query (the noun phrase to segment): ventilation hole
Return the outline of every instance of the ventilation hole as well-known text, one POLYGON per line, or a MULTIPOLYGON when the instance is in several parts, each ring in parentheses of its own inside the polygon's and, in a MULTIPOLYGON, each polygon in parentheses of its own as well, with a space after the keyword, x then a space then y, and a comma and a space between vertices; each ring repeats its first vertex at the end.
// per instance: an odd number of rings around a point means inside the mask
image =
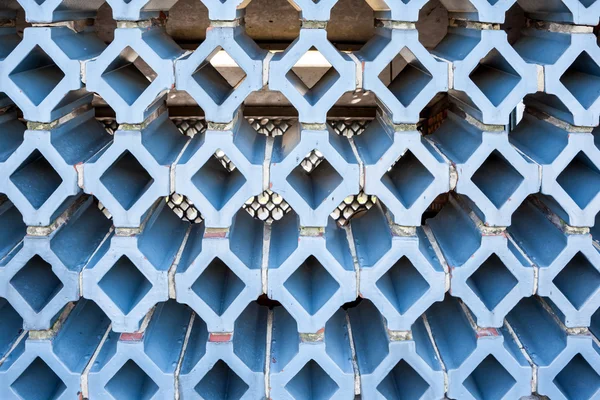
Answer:
POLYGON ((133 105, 135 102, 151 84, 158 74, 129 46, 122 50, 118 57, 113 61, 101 75, 104 80, 112 89, 116 91, 123 100, 129 105, 133 105))
POLYGON ((589 109, 600 95, 600 68, 596 62, 591 58, 587 52, 582 52, 560 78, 561 83, 566 87, 585 109, 589 109))
POLYGON ((483 93, 494 106, 499 106, 508 96, 521 80, 520 75, 514 70, 510 64, 500 53, 497 49, 493 49, 482 59, 478 65, 469 76, 473 82, 483 93))
POLYGON ((582 210, 597 196, 600 191, 600 171, 583 152, 579 152, 561 173, 557 178, 558 183, 582 210))
POLYGON ((109 297, 117 306, 123 314, 127 315, 143 298, 152 289, 152 284, 126 256, 122 256, 103 277, 99 282, 98 285, 109 297))
POLYGON ((380 79, 404 107, 408 107, 414 100, 433 79, 431 73, 422 65, 414 54, 405 46, 394 59, 382 72, 379 76, 380 79))
POLYGON ((323 55, 313 46, 305 55, 301 57, 287 73, 286 77, 290 83, 294 86, 310 105, 314 106, 329 90, 339 80, 341 76, 323 55))
POLYGON ((496 208, 500 208, 506 203, 519 187, 524 180, 523 176, 508 162, 500 152, 494 150, 472 176, 471 180, 495 206, 496 208))
POLYGON ((571 360, 561 371, 555 378, 553 382, 568 400, 585 400, 592 399, 597 393, 600 388, 600 376, 590 365, 581 354, 577 354, 571 360))
POLYGON ((496 254, 492 254, 485 262, 481 264, 473 274, 467 280, 468 285, 484 304, 489 311, 493 311, 496 307, 517 284, 518 281, 496 254))
POLYGON ((245 286, 242 280, 222 261, 215 257, 194 283, 191 288, 216 314, 220 316, 224 314, 229 307, 243 290, 245 286))
POLYGON ((236 168, 232 170, 227 169, 219 158, 215 157, 210 157, 207 161, 192 178, 192 183, 197 187, 216 210, 221 210, 227 203, 245 183, 246 180, 242 173, 236 168))
POLYGON ((115 198, 125 210, 129 210, 143 195, 150 187, 154 181, 145 169, 139 162, 134 155, 126 150, 104 173, 99 180, 115 198))
POLYGON ((329 273, 314 256, 309 256, 284 283, 285 287, 310 315, 315 315, 335 293, 339 289, 340 285, 329 273))
POLYGON ((403 314, 425 294, 430 286, 420 273, 406 257, 402 257, 377 281, 376 285, 399 313, 403 314))
POLYGON ((39 106, 50 94, 65 76, 64 72, 61 69, 53 60, 41 47, 36 45, 28 54, 17 66, 14 70, 10 72, 9 77, 17 86, 30 100, 35 106, 39 106))
POLYGON ((237 400, 241 399, 250 387, 223 361, 219 360, 195 387, 195 391, 205 400, 237 400))
MULTIPOLYGON (((324 201, 342 182, 343 178, 327 160, 323 158, 308 173, 306 167, 301 164, 294 169, 287 178, 287 182, 297 191, 312 209, 317 209, 324 201)), ((312 152, 304 159, 310 159, 312 152)))
POLYGON ((11 181, 26 198, 35 209, 39 209, 46 202, 62 183, 62 179, 52 166, 38 150, 35 150, 18 168, 10 177, 11 181))
POLYGON ((155 382, 132 360, 128 360, 123 366, 111 379, 105 387, 110 394, 117 400, 149 400, 158 392, 159 388, 155 382))
POLYGON ((589 298, 595 293, 600 285, 600 273, 581 252, 578 252, 565 266, 558 275, 554 278, 553 282, 560 291, 577 310, 581 309, 589 298))
POLYGON ((56 276, 52 270, 52 266, 44 260, 39 255, 35 255, 14 276, 10 282, 11 284, 35 312, 39 313, 59 292, 63 288, 63 284, 60 279, 56 276))
POLYGON ((398 399, 407 400, 420 400, 429 387, 429 384, 403 359, 396 365, 377 387, 377 390, 388 400, 394 400, 398 399))
POLYGON ((222 105, 241 84, 245 80, 247 76, 244 71, 221 47, 217 47, 199 66, 192 75, 193 79, 201 86, 217 105, 222 105))
POLYGON ((289 382, 285 388, 295 399, 320 400, 327 400, 332 398, 339 388, 335 382, 314 360, 310 360, 289 382))
POLYGON ((411 151, 406 151, 396 162, 381 179, 382 182, 404 206, 406 208, 410 208, 416 201, 424 193, 434 180, 434 176, 429 171, 414 155, 411 151))
POLYGON ((516 381, 512 375, 498 362, 494 356, 488 355, 475 369, 463 383, 465 387, 473 396, 477 400, 501 400, 511 388, 515 385, 516 381))
POLYGON ((59 398, 67 388, 64 383, 41 358, 37 357, 14 382, 10 387, 24 400, 55 400, 59 398))

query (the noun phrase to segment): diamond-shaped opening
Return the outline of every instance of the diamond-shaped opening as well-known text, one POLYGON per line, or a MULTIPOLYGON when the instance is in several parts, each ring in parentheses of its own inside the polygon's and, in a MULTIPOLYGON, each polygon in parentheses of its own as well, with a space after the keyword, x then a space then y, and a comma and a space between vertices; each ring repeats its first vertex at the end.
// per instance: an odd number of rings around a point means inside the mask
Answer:
POLYGON ((579 0, 579 1, 584 7, 588 8, 594 4, 595 2, 596 4, 596 0, 579 0))
POLYGON ((587 109, 593 105, 600 95, 600 66, 590 57, 588 53, 584 51, 578 56, 561 77, 560 80, 563 84, 580 103, 583 107, 587 109))
POLYGON ((249 385, 243 380, 223 361, 219 360, 195 387, 195 391, 205 400, 240 400, 249 389, 249 385))
POLYGON ((505 58, 501 54, 497 49, 492 49, 479 63, 477 67, 470 73, 470 78, 489 100, 495 106, 499 106, 502 102, 512 91, 520 81, 521 77, 505 58))
POLYGON ((475 172, 471 179, 472 181, 494 205, 495 207, 500 208, 505 204, 519 187, 524 180, 524 178, 504 157, 498 150, 494 150, 475 172))
POLYGON ((406 46, 398 54, 386 68, 380 73, 379 78, 389 89, 392 93, 404 107, 408 107, 427 85, 433 79, 431 74, 426 68, 406 46))
POLYGON ((558 183, 582 210, 597 196, 600 191, 600 170, 583 152, 579 152, 561 173, 557 178, 558 183))
POLYGON ((128 360, 114 376, 110 380, 105 387, 108 392, 117 400, 150 400, 158 391, 160 387, 132 360, 128 360))
POLYGON ((311 359, 288 383, 285 387, 288 392, 296 399, 319 400, 327 400, 332 398, 339 388, 335 381, 322 369, 320 365, 311 359))
POLYGON ((287 79, 306 100, 310 105, 314 106, 323 96, 341 77, 337 71, 323 55, 313 46, 294 65, 286 74, 287 79))
POLYGON ((44 50, 40 46, 36 45, 18 65, 10 72, 9 77, 26 96, 30 99, 33 104, 37 106, 43 102, 66 75, 62 70, 44 50))
POLYGON ((216 210, 221 210, 227 203, 246 182, 244 175, 240 172, 238 168, 230 169, 226 168, 220 158, 212 155, 191 179, 192 183, 197 187, 216 210))
POLYGON ((133 105, 136 101, 151 84, 157 74, 138 54, 135 50, 128 46, 123 49, 119 55, 106 69, 101 76, 108 85, 129 105, 133 105))
MULTIPOLYGON (((309 171, 302 165, 306 162, 304 161, 293 170, 287 178, 287 182, 297 191, 312 209, 316 209, 342 182, 343 178, 327 160, 323 158, 309 171)), ((311 152, 307 156, 308 159, 315 152, 311 152)))
POLYGON ((390 400, 402 399, 403 400, 420 400, 430 385, 405 361, 401 359, 398 363, 381 382, 376 389, 382 394, 385 399, 390 400))
POLYGON ((582 253, 578 252, 564 267, 558 275, 554 278, 553 282, 560 291, 577 310, 581 309, 586 302, 597 290, 600 286, 600 273, 582 253))
POLYGON ((380 180, 406 208, 410 208, 416 201, 426 190, 434 180, 434 176, 418 159, 410 150, 407 150, 396 162, 380 180))
POLYGON ((310 315, 315 315, 335 293, 339 289, 340 285, 329 273, 313 255, 306 259, 286 281, 283 285, 310 315))
POLYGON ((192 75, 193 79, 201 86, 217 105, 222 105, 242 83, 247 77, 245 72, 226 51, 219 46, 199 65, 192 75))
POLYGON ((464 387, 471 393, 476 400, 501 400, 506 394, 516 383, 515 379, 497 360, 494 356, 490 354, 480 363, 463 383, 464 387))
POLYGON ((121 311, 126 315, 135 307, 152 288, 152 284, 139 270, 128 257, 122 256, 99 281, 98 285, 110 298, 121 311))
POLYGON ((127 150, 104 172, 100 179, 102 183, 121 205, 125 210, 129 210, 142 196, 150 187, 153 184, 154 180, 136 158, 136 157, 127 150))
POLYGON ((12 384, 11 387, 18 395, 22 400, 54 400, 60 397, 66 389, 66 386, 57 374, 38 356, 12 384))
POLYGON ((50 197, 58 188, 62 182, 62 179, 45 157, 37 150, 30 154, 10 177, 12 182, 27 199, 35 209, 39 209, 50 197))
POLYGON ((10 281, 10 283, 37 314, 55 297, 64 286, 60 279, 56 276, 52 270, 52 266, 38 255, 35 255, 16 273, 10 281))
POLYGON ((552 381, 568 400, 587 400, 593 398, 600 388, 600 376, 590 365, 582 355, 578 353, 571 360, 552 381))
POLYGON ((191 288, 217 315, 221 316, 229 307, 245 288, 245 284, 223 261, 218 258, 214 258, 194 283, 191 288))
POLYGON ((407 257, 404 256, 399 260, 378 280, 376 284, 379 289, 399 313, 403 314, 425 294, 430 286, 428 283, 407 257))
POLYGON ((468 285, 484 304, 488 310, 493 311, 496 307, 517 284, 519 282, 512 273, 508 270, 504 264, 496 254, 492 254, 477 269, 467 280, 468 285))

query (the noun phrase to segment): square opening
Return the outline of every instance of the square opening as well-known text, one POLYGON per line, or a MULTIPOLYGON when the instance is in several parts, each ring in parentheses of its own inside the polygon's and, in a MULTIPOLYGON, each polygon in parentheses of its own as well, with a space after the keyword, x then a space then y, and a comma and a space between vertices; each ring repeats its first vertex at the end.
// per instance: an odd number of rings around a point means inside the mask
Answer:
POLYGON ((10 281, 10 283, 36 313, 40 313, 60 291, 64 286, 61 280, 55 274, 52 270, 52 266, 38 255, 35 255, 16 273, 10 281))
POLYGON ((197 84, 201 86, 217 105, 222 105, 242 83, 247 77, 245 72, 235 61, 230 55, 219 46, 199 65, 192 75, 197 84))
POLYGON ((305 99, 310 105, 314 106, 336 82, 340 79, 340 75, 326 58, 313 46, 294 65, 285 75, 288 80, 305 99))
POLYGON ((101 76, 108 85, 119 94, 119 95, 130 107, 145 92, 157 75, 155 71, 130 46, 123 49, 119 55, 106 69, 101 76))
POLYGON ((53 372, 51 368, 38 356, 12 384, 11 387, 23 400, 56 400, 65 392, 66 386, 57 374, 53 372))
POLYGON ((380 73, 379 78, 388 88, 392 93, 404 107, 408 107, 412 102, 433 79, 431 74, 408 48, 404 47, 386 68, 380 73))
POLYGON ((401 315, 407 312, 427 291, 430 287, 429 283, 425 280, 419 271, 414 266, 407 257, 404 256, 399 260, 377 281, 376 285, 388 300, 401 315))
POLYGON ((217 150, 214 156, 211 156, 192 178, 191 181, 213 206, 217 210, 221 210, 246 182, 246 178, 233 164, 228 158, 224 159, 224 153, 219 157, 221 150, 217 150), (230 169, 226 168, 228 165, 230 169))
POLYGON ((341 287, 338 283, 314 256, 309 256, 286 281, 283 285, 310 315, 315 315, 337 291, 341 287))
POLYGON ((560 81, 579 102, 585 109, 589 109, 600 95, 600 66, 590 57, 588 53, 583 51, 567 69, 561 77, 560 81))
POLYGON ((214 258, 194 283, 191 288, 194 292, 197 295, 219 316, 223 315, 236 298, 238 297, 245 287, 244 283, 223 261, 218 258, 214 258))
POLYGON ((97 284, 109 297, 121 311, 125 315, 129 314, 134 307, 139 303, 152 288, 152 284, 127 256, 122 256, 110 269, 97 284))
POLYGON ((490 354, 480 363, 463 383, 463 384, 476 400, 501 400, 516 383, 515 379, 497 360, 494 356, 490 354))
POLYGON ((105 388, 116 400, 150 400, 158 391, 160 387, 132 360, 128 360, 114 376, 110 379, 105 388))
POLYGON ((416 371, 404 360, 400 360, 396 365, 377 387, 378 392, 381 393, 386 400, 395 400, 399 399, 406 400, 420 400, 424 394, 429 388, 429 384, 422 378, 420 374, 416 371))
POLYGON ((472 181, 494 205, 498 209, 502 207, 510 198, 520 186, 525 179, 504 157, 498 150, 494 150, 475 172, 471 179, 472 181))
POLYGON ((317 209, 324 201, 342 182, 343 178, 325 158, 319 160, 317 154, 317 150, 312 150, 303 160, 288 176, 286 180, 302 197, 312 209, 317 209))
POLYGON ((327 374, 317 362, 310 360, 288 383, 285 388, 295 399, 300 399, 327 400, 332 398, 339 388, 335 381, 327 374))
POLYGON ((381 179, 382 182, 402 204, 406 208, 410 208, 423 194, 435 179, 433 175, 418 159, 410 150, 407 150, 390 168, 386 174, 381 179))
POLYGON ((582 355, 578 352, 571 360, 552 381, 568 400, 591 399, 597 394, 600 387, 600 375, 596 372, 582 355))
POLYGON ((104 173, 100 179, 102 183, 121 205, 126 210, 131 209, 134 205, 150 187, 154 181, 152 178, 131 152, 125 151, 104 173))
POLYGON ((11 181, 37 211, 42 206, 58 188, 63 181, 60 176, 38 149, 30 154, 10 177, 11 181))
POLYGON ((596 197, 600 191, 600 169, 588 158, 584 152, 579 152, 573 159, 557 177, 557 182, 581 209, 586 208, 596 197))
POLYGON ((473 82, 482 92, 495 107, 499 106, 509 95, 521 80, 521 76, 517 72, 495 47, 485 57, 481 59, 477 67, 473 70, 469 76, 473 82))
POLYGON ((578 252, 563 268, 558 275, 554 278, 553 282, 560 291, 577 310, 580 310, 591 296, 597 291, 600 286, 600 273, 587 258, 583 253, 578 252))
POLYGON ((195 387, 195 391, 205 400, 240 400, 249 389, 249 385, 243 380, 222 360, 218 360, 217 362, 195 387))
POLYGON ((493 311, 496 307, 518 283, 518 281, 513 274, 509 271, 501 260, 496 254, 491 254, 477 269, 467 280, 468 285, 484 304, 489 311, 493 311))

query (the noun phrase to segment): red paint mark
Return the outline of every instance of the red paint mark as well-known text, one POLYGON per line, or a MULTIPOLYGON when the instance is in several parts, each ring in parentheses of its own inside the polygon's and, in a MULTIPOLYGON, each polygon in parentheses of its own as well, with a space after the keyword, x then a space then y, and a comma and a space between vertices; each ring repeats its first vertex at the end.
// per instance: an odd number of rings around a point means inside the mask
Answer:
POLYGON ((225 238, 226 236, 226 232, 224 231, 220 232, 206 232, 204 236, 206 238, 225 238))
POLYGON ((121 333, 119 340, 122 341, 127 342, 140 341, 144 338, 144 333, 142 332, 135 332, 133 333, 121 333))
POLYGON ((488 337, 492 337, 499 336, 499 331, 495 328, 479 328, 477 331, 477 338, 488 337))
POLYGON ((209 340, 209 342, 216 342, 218 343, 223 342, 227 342, 231 341, 232 335, 232 333, 210 333, 209 340))

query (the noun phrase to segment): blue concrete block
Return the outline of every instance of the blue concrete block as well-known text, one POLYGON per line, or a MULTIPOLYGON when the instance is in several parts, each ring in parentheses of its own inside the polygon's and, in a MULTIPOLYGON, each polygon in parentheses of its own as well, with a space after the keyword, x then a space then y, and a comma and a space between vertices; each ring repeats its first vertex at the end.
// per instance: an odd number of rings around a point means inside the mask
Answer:
POLYGON ((596 43, 596 36, 592 34, 574 33, 570 34, 531 29, 526 29, 522 36, 513 46, 525 61, 539 65, 543 68, 544 76, 544 93, 539 93, 527 103, 557 118, 575 125, 584 126, 597 126, 600 116, 600 102, 599 98, 600 86, 600 49, 596 43))
POLYGON ((86 65, 87 89, 100 95, 116 113, 117 123, 141 123, 157 109, 164 101, 166 93, 173 88, 175 83, 174 68, 174 61, 185 53, 166 32, 160 26, 150 28, 119 28, 114 31, 114 39, 100 56, 86 65), (134 63, 139 57, 150 67, 150 71, 146 69, 142 69, 134 63))
POLYGON ((268 297, 281 303, 296 321, 300 332, 313 333, 322 329, 330 318, 344 303, 357 299, 357 280, 345 230, 339 228, 332 219, 322 233, 310 236, 300 232, 299 218, 293 213, 289 213, 272 225, 269 259, 268 282, 268 297))
POLYGON ((299 37, 283 52, 275 54, 269 64, 269 88, 282 93, 298 111, 300 123, 325 123, 327 114, 329 110, 345 92, 356 90, 356 75, 357 65, 347 54, 340 52, 328 41, 326 29, 300 29, 299 37), (292 70, 301 57, 313 48, 316 49, 327 61, 331 66, 327 73, 310 89, 292 70))
POLYGON ((448 296, 444 302, 434 304, 426 313, 425 317, 447 373, 448 379, 447 395, 449 398, 474 400, 487 398, 502 399, 517 399, 531 394, 532 367, 507 329, 481 328, 474 326, 471 322, 472 318, 457 299, 448 296))
POLYGON ((141 233, 128 236, 118 236, 113 234, 100 247, 82 273, 82 297, 93 300, 101 307, 112 321, 112 329, 117 332, 131 332, 139 329, 141 320, 156 304, 169 299, 169 274, 174 273, 173 266, 189 226, 175 215, 163 200, 153 211, 145 222, 141 233))
POLYGON ((375 36, 356 54, 362 64, 363 84, 364 89, 372 92, 376 95, 380 105, 389 115, 393 123, 419 123, 419 115, 433 97, 439 92, 446 92, 448 88, 448 69, 447 64, 436 60, 419 41, 417 29, 389 29, 381 28, 376 30, 375 36), (391 80, 387 77, 385 82, 378 77, 387 66, 392 64, 395 75, 391 80))
POLYGON ((396 224, 408 226, 419 226, 424 212, 439 194, 448 192, 450 188, 450 169, 448 164, 441 155, 419 131, 396 130, 382 115, 378 115, 376 119, 372 121, 363 133, 353 139, 356 146, 365 171, 365 180, 364 191, 369 194, 376 195, 392 215, 396 224))
POLYGON ((80 296, 80 272, 86 265, 110 229, 110 223, 95 206, 92 198, 87 198, 73 211, 68 220, 47 236, 26 236, 18 248, 2 260, 3 266, 0 271, 0 296, 5 297, 22 317, 25 329, 48 329, 53 323, 57 314, 70 302, 78 300, 80 296))
POLYGON ((96 121, 93 108, 48 130, 25 130, 24 125, 16 119, 16 114, 12 113, 6 114, 1 117, 4 122, 1 126, 5 129, 6 136, 1 139, 6 146, 5 157, 0 156, 0 192, 4 192, 21 212, 26 223, 31 226, 46 226, 52 224, 56 217, 74 202, 82 191, 78 185, 78 175, 76 167, 89 159, 110 142, 110 136, 100 123, 96 121))
POLYGON ((199 399, 206 400, 219 399, 258 400, 265 399, 265 364, 267 341, 267 331, 268 307, 262 307, 255 303, 251 303, 241 314, 236 321, 232 336, 228 335, 229 341, 216 341, 212 335, 208 335, 205 323, 196 315, 193 324, 178 380, 181 399, 199 399))
POLYGON ((431 51, 434 55, 449 63, 449 67, 453 70, 450 94, 463 103, 470 113, 485 124, 504 125, 508 123, 510 114, 526 95, 537 91, 537 75, 536 66, 525 62, 507 41, 507 33, 501 30, 482 30, 450 27, 445 38, 431 51))
POLYGON ((356 307, 349 309, 348 313, 356 355, 357 364, 360 372, 361 390, 361 398, 365 400, 406 398, 411 399, 440 399, 444 397, 444 374, 439 360, 422 318, 418 319, 412 328, 411 338, 403 340, 397 340, 389 330, 383 317, 371 302, 364 300, 356 307))
POLYGON ((593 226, 596 215, 600 210, 600 148, 595 145, 595 135, 587 132, 575 131, 568 131, 562 126, 558 126, 544 119, 525 113, 523 118, 514 130, 509 135, 511 142, 521 151, 541 166, 541 192, 544 203, 569 224, 575 226, 593 226))
POLYGON ((521 155, 510 142, 507 131, 486 131, 472 122, 448 110, 447 118, 430 137, 456 168, 458 179, 455 192, 467 197, 487 226, 508 226, 511 222, 511 215, 529 194, 540 192, 540 173, 538 165, 521 155))
POLYGON ((98 56, 106 47, 90 28, 77 33, 67 27, 56 26, 54 27, 31 27, 24 30, 23 39, 9 55, 0 62, 0 91, 4 92, 23 112, 23 116, 28 120, 47 123, 60 118, 81 106, 91 103, 93 95, 87 91, 82 81, 81 72, 89 60, 98 56))
POLYGON ((165 111, 140 129, 128 130, 120 129, 115 132, 113 142, 94 157, 83 165, 83 180, 85 192, 92 194, 99 199, 112 215, 115 227, 138 227, 154 203, 171 193, 171 177, 175 162, 189 139, 182 134, 168 117, 168 112, 165 111))
POLYGON ((3 399, 12 400, 23 400, 54 399, 58 400, 77 399, 82 391, 81 376, 109 327, 110 322, 94 302, 82 300, 71 311, 58 332, 52 331, 38 335, 31 335, 10 354, 10 358, 0 368, 0 389, 3 399))
POLYGON ((118 334, 112 330, 103 345, 88 375, 90 399, 109 400, 170 399, 175 398, 175 375, 192 315, 190 309, 171 301, 156 305, 147 327, 141 332, 118 334))
POLYGON ((204 111, 206 120, 211 122, 228 123, 234 119, 241 105, 249 94, 263 88, 263 61, 267 55, 266 51, 261 49, 246 33, 243 26, 235 27, 213 27, 207 31, 206 38, 193 53, 176 62, 176 89, 187 91, 204 111), (230 82, 215 68, 211 65, 210 60, 221 50, 225 51, 233 60, 245 75, 238 83, 230 82))
POLYGON ((319 340, 309 341, 298 332, 296 323, 291 315, 282 307, 278 307, 273 310, 273 326, 271 346, 270 373, 270 398, 285 400, 332 399, 341 400, 354 399, 354 373, 351 361, 351 352, 346 315, 342 309, 338 309, 324 327, 324 332, 319 340))
POLYGON ((446 276, 443 268, 422 228, 418 228, 415 235, 400 236, 394 231, 380 207, 376 204, 362 216, 351 221, 352 235, 360 268, 359 292, 362 298, 369 299, 379 310, 386 320, 388 328, 392 330, 409 330, 412 325, 434 302, 443 300, 446 289, 446 276))
POLYGON ((538 288, 537 293, 541 296, 548 297, 564 317, 566 327, 581 327, 590 325, 590 318, 600 306, 600 252, 593 244, 591 236, 587 234, 567 234, 557 227, 544 212, 528 201, 522 205, 514 214, 513 223, 507 230, 515 240, 539 269, 538 276, 538 288))
POLYGON ((537 367, 537 393, 553 399, 563 400, 596 398, 600 393, 600 352, 596 343, 589 333, 575 334, 568 333, 549 311, 549 307, 536 298, 528 298, 522 300, 519 304, 507 317, 507 322, 521 343, 523 348, 537 367))
POLYGON ((257 133, 240 113, 230 130, 209 130, 194 137, 177 163, 175 173, 176 177, 175 186, 175 191, 190 198, 203 216, 205 225, 210 228, 222 228, 231 226, 233 217, 249 198, 263 192, 263 167, 265 147, 265 136, 257 133), (227 168, 214 155, 221 151, 231 162, 235 168, 227 168))
POLYGON ((87 0, 83 1, 73 0, 46 0, 42 1, 36 0, 17 0, 19 4, 24 8, 26 21, 32 23, 49 23, 72 20, 78 20, 90 18, 95 18, 97 10, 104 4, 105 0, 87 0))
POLYGON ((175 274, 176 297, 178 302, 188 304, 206 324, 210 332, 232 332, 237 318, 250 302, 257 299, 262 293, 261 271, 263 239, 263 222, 253 218, 244 210, 240 210, 236 215, 230 230, 221 234, 205 230, 203 225, 194 225, 189 235, 175 274))
POLYGON ((593 0, 589 1, 569 0, 546 0, 542 2, 535 0, 519 0, 519 6, 529 14, 531 18, 542 20, 571 23, 579 25, 589 25, 594 26, 598 25, 600 14, 600 2, 593 0))
POLYGON ((512 240, 508 240, 504 231, 496 232, 484 232, 479 227, 483 224, 473 220, 474 215, 452 196, 450 202, 433 218, 429 219, 427 223, 439 245, 449 269, 451 278, 450 293, 459 298, 472 310, 479 326, 501 328, 505 315, 524 297, 531 296, 534 292, 534 269, 530 261, 525 258, 512 240))
POLYGON ((136 21, 154 18, 160 18, 160 11, 168 11, 178 0, 106 0, 112 10, 114 20, 131 20, 136 21))
POLYGON ((282 196, 298 214, 302 226, 327 226, 329 219, 329 215, 346 197, 359 192, 359 167, 358 163, 347 138, 336 134, 329 125, 326 130, 315 130, 303 129, 300 124, 295 124, 286 131, 285 135, 276 137, 274 142, 270 168, 270 189, 282 196), (311 155, 314 151, 318 151, 324 159, 317 163, 312 169, 308 170, 303 166, 303 160, 311 155))

